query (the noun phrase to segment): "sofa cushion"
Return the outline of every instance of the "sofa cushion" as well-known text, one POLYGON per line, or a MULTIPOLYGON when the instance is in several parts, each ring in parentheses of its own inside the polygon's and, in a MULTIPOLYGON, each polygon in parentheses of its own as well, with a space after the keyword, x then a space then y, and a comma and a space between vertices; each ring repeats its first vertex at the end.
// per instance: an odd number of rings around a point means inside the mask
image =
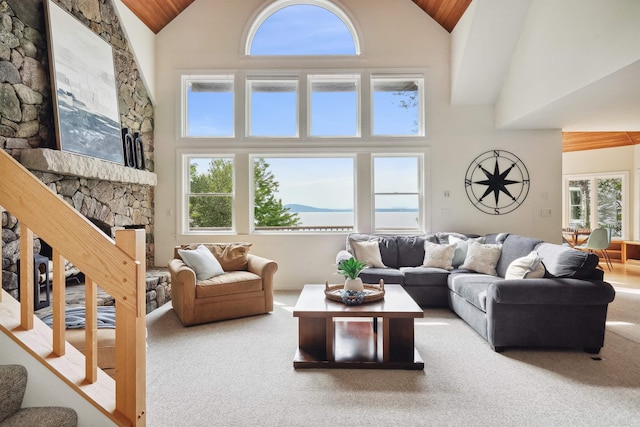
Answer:
POLYGON ((425 242, 424 245, 425 254, 422 266, 425 267, 435 267, 450 270, 453 268, 452 263, 453 258, 456 247, 456 243, 450 244, 438 244, 429 242, 425 242))
POLYGON ((505 274, 505 279, 509 280, 511 279, 540 278, 544 277, 546 271, 542 262, 541 258, 536 251, 533 251, 525 257, 518 258, 510 263, 505 274))
POLYGON ((396 240, 398 251, 398 263, 397 267, 413 267, 422 265, 425 256, 424 247, 425 242, 438 243, 435 234, 426 234, 428 235, 405 236, 397 236, 396 240))
POLYGON ((380 279, 383 279, 385 284, 397 284, 404 285, 404 276, 402 272, 396 269, 388 268, 365 268, 359 275, 363 282, 367 284, 378 284, 380 279))
POLYGON ((198 281, 196 285, 196 299, 201 298, 213 297, 225 295, 242 294, 249 292, 262 290, 262 281, 261 277, 253 273, 246 271, 232 271, 223 275, 214 277, 208 280, 198 281))
POLYGON ((347 236, 346 248, 351 254, 356 255, 351 244, 351 241, 361 241, 378 240, 379 248, 382 262, 386 267, 397 268, 398 266, 398 250, 395 236, 391 235, 376 235, 368 234, 352 233, 347 236))
POLYGON ((221 265, 208 248, 203 245, 199 245, 196 249, 178 249, 178 253, 185 263, 195 271, 197 280, 205 280, 225 273, 221 265))
POLYGON ((491 244, 483 244, 473 241, 469 242, 467 254, 465 261, 460 267, 462 269, 468 269, 480 273, 496 276, 496 265, 501 255, 501 245, 491 244))
POLYGON ((451 274, 448 279, 448 288, 465 300, 479 309, 486 312, 486 299, 488 286, 497 280, 502 280, 490 275, 471 273, 457 273, 455 274, 451 274))
POLYGON ((404 275, 404 285, 413 286, 436 286, 445 288, 447 286, 447 282, 450 272, 446 269, 431 267, 401 267, 400 270, 404 275))
POLYGON ((235 242, 234 243, 206 244, 220 263, 225 272, 234 271, 248 270, 248 256, 250 248, 253 245, 251 243, 235 242))
POLYGON ((584 252, 564 246, 545 242, 538 245, 535 249, 541 257, 547 271, 547 276, 561 278, 567 277, 581 279, 585 279, 589 277, 598 264, 599 260, 598 256, 592 253, 584 252))
POLYGON ((379 243, 377 240, 359 241, 353 240, 351 244, 354 251, 354 255, 356 259, 372 267, 385 268, 385 266, 382 261, 379 247, 379 243))
POLYGON ((499 260, 496 266, 497 275, 501 277, 505 277, 509 265, 516 259, 524 257, 531 253, 542 240, 522 236, 514 234, 509 234, 504 240, 502 244, 502 252, 499 260))
POLYGON ((490 233, 483 236, 483 242, 481 243, 492 244, 502 244, 509 235, 509 233, 490 233))

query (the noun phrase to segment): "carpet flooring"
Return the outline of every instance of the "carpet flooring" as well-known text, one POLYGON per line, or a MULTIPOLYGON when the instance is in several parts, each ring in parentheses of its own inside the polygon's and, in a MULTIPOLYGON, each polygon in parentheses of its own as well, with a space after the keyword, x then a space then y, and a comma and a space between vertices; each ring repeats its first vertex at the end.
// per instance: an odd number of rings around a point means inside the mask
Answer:
POLYGON ((424 371, 315 369, 293 370, 292 362, 297 344, 297 319, 291 315, 298 296, 297 292, 276 292, 274 313, 184 328, 168 303, 148 315, 147 386, 147 426, 497 426, 640 426, 640 290, 618 290, 616 300, 610 305, 604 349, 596 356, 576 350, 507 349, 504 353, 494 353, 486 342, 448 309, 425 309, 424 318, 416 320, 415 344, 425 363, 424 371))

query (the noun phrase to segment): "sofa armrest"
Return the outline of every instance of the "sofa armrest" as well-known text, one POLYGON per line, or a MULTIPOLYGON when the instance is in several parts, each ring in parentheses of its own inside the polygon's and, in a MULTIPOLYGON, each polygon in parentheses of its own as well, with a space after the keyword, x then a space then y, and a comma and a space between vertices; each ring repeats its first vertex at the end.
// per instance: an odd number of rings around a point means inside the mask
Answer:
POLYGON ((265 295, 265 300, 266 310, 270 312, 273 310, 273 279, 278 267, 277 262, 252 254, 248 254, 248 271, 258 275, 262 278, 263 288, 265 295))
POLYGON ((602 281, 591 281, 569 278, 537 278, 533 279, 499 280, 490 284, 487 290, 487 301, 492 300, 499 304, 522 304, 533 305, 537 304, 560 305, 604 305, 612 302, 615 296, 615 291, 609 283, 602 281))

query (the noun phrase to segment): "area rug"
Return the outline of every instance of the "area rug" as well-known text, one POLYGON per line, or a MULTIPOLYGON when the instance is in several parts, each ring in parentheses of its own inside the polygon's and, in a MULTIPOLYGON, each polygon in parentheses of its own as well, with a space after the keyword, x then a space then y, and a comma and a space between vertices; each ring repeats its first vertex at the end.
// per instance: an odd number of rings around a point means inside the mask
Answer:
MULTIPOLYGON (((567 350, 508 349, 503 353, 495 353, 485 341, 448 309, 425 309, 423 319, 416 320, 416 346, 425 362, 424 371, 314 369, 294 371, 292 362, 297 344, 297 320, 292 315, 298 292, 276 292, 274 313, 184 328, 168 303, 148 315, 147 386, 147 426, 160 426, 436 426, 621 426, 640 425, 640 344, 632 334, 624 333, 615 323, 607 328, 605 346, 599 355, 567 350)), ((619 293, 609 311, 609 320, 638 326, 640 318, 638 295, 619 293)))

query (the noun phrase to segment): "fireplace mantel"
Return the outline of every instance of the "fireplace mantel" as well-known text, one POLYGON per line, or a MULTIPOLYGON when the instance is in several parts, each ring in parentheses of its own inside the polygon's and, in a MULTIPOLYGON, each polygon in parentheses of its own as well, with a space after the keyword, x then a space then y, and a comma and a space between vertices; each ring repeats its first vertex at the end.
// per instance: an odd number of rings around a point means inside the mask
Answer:
POLYGON ((136 169, 94 158, 57 150, 38 148, 21 150, 20 159, 21 164, 28 169, 68 176, 73 176, 106 181, 128 183, 151 186, 157 186, 157 177, 155 173, 136 169))

